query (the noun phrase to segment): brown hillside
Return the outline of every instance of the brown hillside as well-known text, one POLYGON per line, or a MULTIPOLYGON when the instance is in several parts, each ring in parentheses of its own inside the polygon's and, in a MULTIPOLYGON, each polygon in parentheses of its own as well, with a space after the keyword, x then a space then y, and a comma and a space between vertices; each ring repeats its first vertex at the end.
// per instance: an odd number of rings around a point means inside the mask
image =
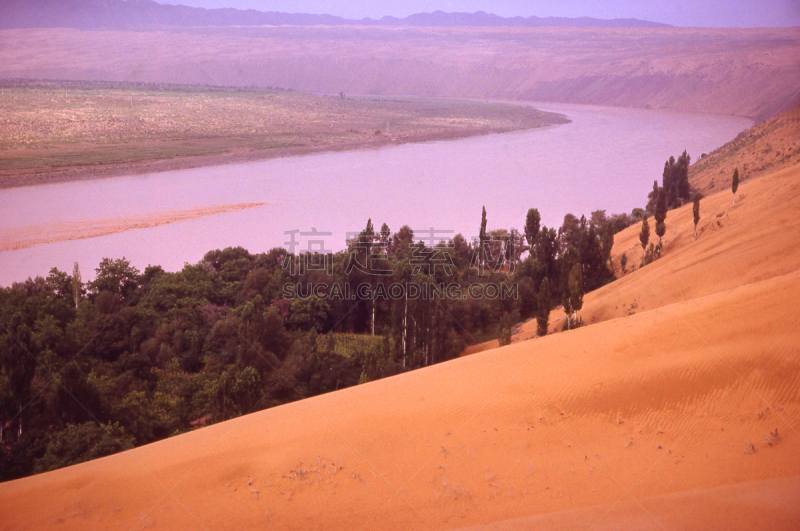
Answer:
POLYGON ((0 78, 23 78, 155 82, 289 88, 310 92, 387 95, 560 102, 675 109, 683 111, 769 117, 778 112, 800 86, 800 28, 722 29, 687 28, 429 27, 232 26, 215 28, 172 28, 168 31, 81 30, 60 28, 0 30, 0 78))
MULTIPOLYGON (((800 528, 800 432, 800 320, 794 310, 800 297, 799 235, 800 164, 742 184, 740 203, 731 209, 729 193, 704 199, 700 238, 691 235, 691 206, 669 213, 664 257, 587 296, 584 318, 599 324, 481 353, 395 377, 264 411, 103 459, 0 485, 2 529, 324 529, 767 529, 800 528)), ((614 254, 627 250, 636 262, 636 227, 618 236, 614 254)))
POLYGON ((732 176, 735 168, 739 169, 741 181, 756 178, 770 172, 794 165, 800 160, 800 106, 796 106, 738 135, 735 139, 695 162, 690 168, 690 183, 705 195, 724 190, 730 191, 732 176))

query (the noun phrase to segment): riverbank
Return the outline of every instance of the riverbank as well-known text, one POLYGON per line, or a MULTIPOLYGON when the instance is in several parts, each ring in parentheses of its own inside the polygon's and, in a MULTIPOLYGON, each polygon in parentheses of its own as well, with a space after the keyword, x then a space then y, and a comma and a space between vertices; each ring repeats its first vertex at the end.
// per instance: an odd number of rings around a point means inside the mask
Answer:
POLYGON ((5 83, 0 103, 4 115, 0 124, 0 188, 23 186, 229 164, 331 151, 341 151, 437 140, 447 140, 491 133, 501 133, 570 122, 563 115, 543 112, 526 105, 420 98, 385 98, 314 95, 291 91, 170 85, 24 81, 5 83))

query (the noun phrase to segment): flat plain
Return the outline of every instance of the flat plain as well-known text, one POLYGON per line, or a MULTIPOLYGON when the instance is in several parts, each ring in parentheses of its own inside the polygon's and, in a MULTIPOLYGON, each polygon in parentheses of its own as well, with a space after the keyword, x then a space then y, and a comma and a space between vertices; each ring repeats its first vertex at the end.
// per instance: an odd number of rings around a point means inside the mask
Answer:
POLYGON ((0 101, 0 183, 2 187, 235 162, 323 151, 371 147, 437 139, 450 139, 493 132, 503 132, 568 122, 562 115, 540 112, 530 106, 419 98, 359 98, 317 95, 282 90, 73 82, 6 81, 0 101))

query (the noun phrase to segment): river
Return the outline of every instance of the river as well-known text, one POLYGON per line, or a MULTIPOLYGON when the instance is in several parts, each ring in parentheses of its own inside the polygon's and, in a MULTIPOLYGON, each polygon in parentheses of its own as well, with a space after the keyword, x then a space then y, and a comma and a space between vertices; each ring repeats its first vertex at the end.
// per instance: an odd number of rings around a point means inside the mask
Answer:
POLYGON ((101 221, 221 204, 264 202, 266 206, 92 238, 41 244, 18 250, 0 252, 0 285, 6 286, 31 276, 46 275, 52 266, 71 273, 74 262, 79 262, 84 281, 94 276, 93 270, 103 257, 125 257, 141 270, 150 263, 172 271, 200 260, 207 250, 240 245, 255 253, 296 240, 295 250, 320 249, 342 250, 348 232, 360 231, 371 217, 377 231, 384 221, 394 230, 407 223, 420 236, 448 239, 458 231, 468 238, 477 236, 484 204, 487 210, 488 229, 522 227, 529 207, 539 208, 545 225, 559 227, 565 213, 588 214, 602 208, 608 213, 625 212, 643 205, 655 179, 660 179, 665 160, 687 149, 693 160, 730 140, 753 123, 741 117, 578 105, 533 103, 539 109, 566 114, 570 124, 503 134, 343 152, 335 152, 186 170, 0 190, 0 227, 7 234, 23 234, 34 226, 101 221), (313 227, 321 235, 309 237, 313 227))

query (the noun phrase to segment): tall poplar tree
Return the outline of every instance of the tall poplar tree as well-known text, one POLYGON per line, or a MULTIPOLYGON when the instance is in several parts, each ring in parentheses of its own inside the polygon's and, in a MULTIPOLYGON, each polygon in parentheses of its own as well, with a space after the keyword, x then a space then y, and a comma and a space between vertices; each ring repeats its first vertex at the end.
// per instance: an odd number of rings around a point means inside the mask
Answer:
POLYGON ((642 227, 640 233, 640 237, 639 237, 641 245, 644 252, 649 242, 650 231, 648 219, 645 218, 642 222, 642 227))
POLYGON ((582 308, 584 292, 582 270, 581 264, 577 263, 572 268, 569 274, 569 278, 568 283, 570 295, 571 306, 574 313, 574 322, 577 323, 577 312, 581 310, 582 308))
POLYGON ((481 267, 485 266, 486 260, 485 254, 488 240, 488 236, 486 232, 487 218, 485 206, 483 206, 482 212, 482 216, 479 235, 479 241, 480 249, 479 247, 480 265, 481 267))
POLYGON ((667 207, 668 209, 667 200, 667 190, 660 188, 656 206, 656 210, 654 215, 656 222, 656 233, 659 239, 659 244, 666 231, 666 226, 665 222, 667 215, 667 207))
POLYGON ((73 283, 73 296, 76 310, 78 309, 80 298, 82 285, 80 272, 78 262, 74 262, 73 275, 72 281, 73 283))
POLYGON ((527 214, 525 225, 524 234, 529 246, 532 248, 535 242, 540 229, 541 216, 537 208, 530 208, 527 214))
POLYGON ((541 282, 538 298, 538 307, 536 319, 537 321, 537 333, 540 337, 546 335, 548 330, 549 318, 551 303, 550 285, 547 276, 541 282))

